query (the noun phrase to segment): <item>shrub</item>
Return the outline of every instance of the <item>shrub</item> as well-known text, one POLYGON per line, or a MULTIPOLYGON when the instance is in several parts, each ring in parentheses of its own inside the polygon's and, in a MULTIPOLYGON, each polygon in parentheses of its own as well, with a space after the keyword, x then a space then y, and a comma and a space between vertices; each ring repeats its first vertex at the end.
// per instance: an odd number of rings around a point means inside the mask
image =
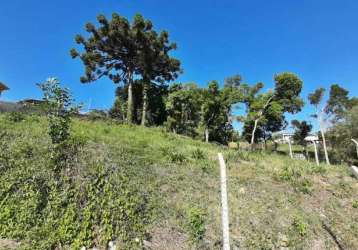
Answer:
POLYGON ((292 225, 297 233, 301 236, 305 236, 307 233, 307 227, 308 227, 306 223, 304 222, 302 217, 298 216, 294 216, 293 220, 292 225))
POLYGON ((191 240, 196 243, 203 239, 206 230, 205 225, 205 218, 206 214, 203 209, 195 206, 190 208, 189 208, 187 212, 187 226, 189 235, 191 240))
POLYGON ((174 148, 171 148, 163 147, 162 150, 164 156, 168 158, 170 162, 177 163, 183 163, 187 160, 184 154, 178 151, 174 148))
POLYGON ((355 200, 352 205, 353 208, 358 208, 358 200, 355 200))
POLYGON ((198 160, 203 159, 205 158, 204 151, 199 148, 196 148, 192 153, 192 158, 196 159, 198 160))
POLYGON ((74 101, 69 90, 60 86, 60 82, 55 78, 50 78, 45 82, 38 85, 43 92, 46 103, 45 108, 49 122, 49 134, 51 138, 52 143, 52 147, 50 147, 52 157, 51 157, 53 164, 53 169, 57 172, 62 168, 63 168, 66 162, 69 155, 67 151, 70 147, 68 146, 75 145, 68 142, 70 135, 70 131, 71 115, 77 112, 79 107, 73 105, 74 101))
POLYGON ((25 120, 25 115, 23 113, 19 112, 11 112, 7 115, 7 119, 12 122, 20 122, 25 120))

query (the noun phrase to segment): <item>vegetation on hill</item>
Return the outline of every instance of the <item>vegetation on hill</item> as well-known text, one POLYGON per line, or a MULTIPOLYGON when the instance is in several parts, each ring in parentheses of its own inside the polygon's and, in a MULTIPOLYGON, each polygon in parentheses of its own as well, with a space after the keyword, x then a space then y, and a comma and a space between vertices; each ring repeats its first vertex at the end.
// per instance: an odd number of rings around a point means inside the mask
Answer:
POLYGON ((228 165, 229 197, 232 244, 247 249, 269 248, 274 249, 281 247, 306 249, 313 246, 323 249, 336 247, 331 232, 346 249, 357 249, 357 216, 358 184, 345 166, 316 166, 304 161, 291 160, 287 157, 256 152, 234 151, 167 132, 161 128, 146 128, 128 125, 121 125, 111 121, 91 121, 75 119, 71 127, 71 157, 57 179, 51 168, 51 138, 47 135, 48 121, 43 117, 35 115, 26 116, 20 121, 13 121, 6 115, 0 115, 1 144, 0 161, 1 172, 0 179, 0 238, 19 240, 22 248, 32 249, 77 248, 82 245, 103 247, 111 240, 116 240, 120 248, 135 249, 144 244, 154 249, 188 249, 192 248, 219 249, 221 244, 219 173, 217 163, 217 152, 223 151, 228 165))

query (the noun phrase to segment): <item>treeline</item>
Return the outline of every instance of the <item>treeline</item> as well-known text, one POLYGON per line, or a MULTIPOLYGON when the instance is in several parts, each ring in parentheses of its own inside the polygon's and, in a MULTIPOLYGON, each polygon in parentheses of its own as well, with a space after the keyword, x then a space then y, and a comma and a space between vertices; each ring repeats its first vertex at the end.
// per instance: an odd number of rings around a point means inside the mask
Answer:
MULTIPOLYGON (((106 77, 118 85, 116 92, 116 99, 109 113, 111 117, 125 122, 151 126, 165 125, 169 130, 175 133, 182 134, 208 141, 214 141, 225 144, 229 141, 237 140, 238 135, 234 132, 232 124, 235 120, 243 123, 243 136, 252 146, 259 141, 266 141, 272 138, 273 133, 284 129, 289 125, 284 117, 287 113, 296 114, 302 110, 305 101, 300 97, 304 82, 295 74, 286 72, 274 75, 274 88, 264 91, 264 84, 260 82, 255 84, 244 83, 240 75, 229 77, 221 85, 216 81, 211 81, 207 87, 200 87, 194 83, 180 84, 182 83, 168 84, 173 81, 183 72, 180 61, 172 56, 171 52, 177 48, 176 44, 169 40, 169 35, 167 31, 156 32, 152 23, 137 13, 131 22, 124 17, 114 13, 111 19, 107 19, 104 15, 98 15, 98 25, 90 23, 86 24, 86 29, 88 36, 77 35, 75 39, 79 46, 71 50, 71 57, 80 58, 85 68, 85 72, 80 81, 86 83, 93 82, 102 77, 106 77), (244 115, 238 116, 233 115, 233 109, 238 106, 244 106, 244 115)), ((326 160, 329 165, 327 138, 336 138, 330 134, 338 129, 344 127, 343 122, 347 122, 349 115, 357 104, 357 98, 350 98, 348 91, 334 83, 330 89, 328 98, 324 98, 324 89, 320 88, 309 95, 308 102, 317 110, 312 116, 317 119, 326 160), (327 103, 321 103, 327 99, 327 103)), ((296 129, 295 138, 299 144, 306 145, 303 137, 311 132, 312 125, 305 121, 293 121, 292 126, 296 129)), ((358 136, 351 133, 352 138, 358 136)), ((333 147, 331 143, 331 152, 333 147)))

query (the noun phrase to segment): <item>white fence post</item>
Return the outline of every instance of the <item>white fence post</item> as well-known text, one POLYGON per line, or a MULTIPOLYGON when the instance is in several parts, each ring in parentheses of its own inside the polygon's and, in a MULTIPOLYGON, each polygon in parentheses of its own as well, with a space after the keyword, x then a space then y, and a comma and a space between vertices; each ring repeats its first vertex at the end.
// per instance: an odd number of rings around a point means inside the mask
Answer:
POLYGON ((220 166, 220 170, 221 182, 220 181, 221 187, 221 193, 222 213, 222 217, 223 237, 223 250, 230 250, 229 231, 229 220, 228 207, 227 188, 226 167, 224 159, 222 153, 218 153, 219 162, 220 166))
POLYGON ((353 173, 358 180, 358 168, 356 166, 352 166, 351 168, 353 173))
POLYGON ((357 156, 358 158, 358 142, 354 139, 350 139, 355 143, 356 147, 357 156))
POLYGON ((317 147, 316 141, 312 141, 314 145, 315 155, 316 163, 318 167, 320 163, 319 162, 318 152, 317 147))

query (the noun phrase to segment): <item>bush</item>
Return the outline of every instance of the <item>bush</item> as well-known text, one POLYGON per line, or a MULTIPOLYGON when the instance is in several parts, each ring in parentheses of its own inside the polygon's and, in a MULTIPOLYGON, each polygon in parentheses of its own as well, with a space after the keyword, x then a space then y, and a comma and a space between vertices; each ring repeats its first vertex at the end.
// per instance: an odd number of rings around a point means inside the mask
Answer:
POLYGON ((187 212, 187 226, 189 235, 191 240, 196 243, 203 239, 206 230, 205 225, 205 218, 206 214, 205 214, 204 210, 198 207, 194 206, 194 207, 189 208, 187 212))
POLYGON ((196 148, 192 153, 192 158, 199 160, 204 159, 205 157, 203 150, 199 149, 201 148, 196 148))
POLYGON ((304 222, 302 217, 298 216, 294 216, 293 220, 292 225, 297 233, 301 236, 305 236, 307 233, 307 229, 308 225, 304 222))
POLYGON ((7 119, 12 122, 20 122, 25 120, 25 115, 23 113, 19 112, 11 112, 7 115, 7 119))
POLYGON ((170 162, 177 163, 184 163, 187 159, 185 155, 174 148, 170 148, 164 147, 166 148, 162 148, 163 155, 168 158, 170 162))

